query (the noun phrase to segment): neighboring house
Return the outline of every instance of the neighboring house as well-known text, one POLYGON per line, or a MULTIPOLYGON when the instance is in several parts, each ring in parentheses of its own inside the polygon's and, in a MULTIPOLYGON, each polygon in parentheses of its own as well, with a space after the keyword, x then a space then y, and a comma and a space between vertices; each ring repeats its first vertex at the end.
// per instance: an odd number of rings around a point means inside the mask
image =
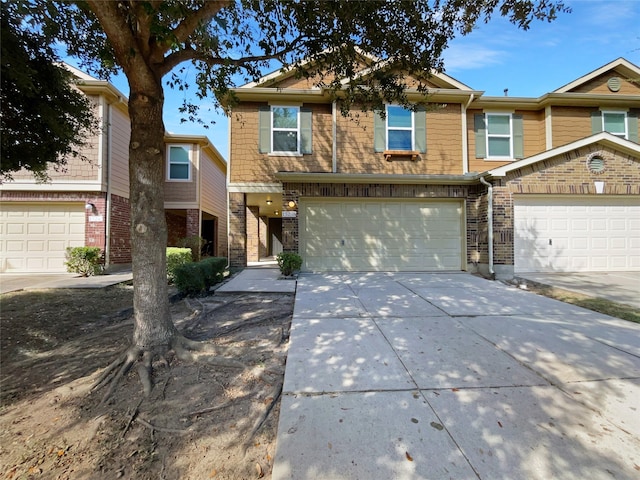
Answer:
MULTIPOLYGON (((69 66, 79 79, 78 88, 94 101, 102 128, 82 151, 87 160, 71 157, 63 171, 49 170, 51 182, 37 184, 29 172, 18 172, 13 175, 14 181, 0 184, 0 272, 65 272, 65 248, 77 246, 97 246, 103 249, 106 267, 113 270, 131 264, 128 151, 130 134, 130 124, 126 97, 108 82, 95 79, 69 66)), ((227 216, 226 163, 207 137, 166 134, 167 156, 165 187, 165 204, 168 227, 168 246, 176 245, 180 237, 201 236, 207 243, 207 254, 227 257, 227 216)))
MULTIPOLYGON (((410 102, 427 104, 413 111, 387 104, 385 119, 377 113, 351 110, 351 116, 341 116, 339 100, 333 104, 327 92, 290 72, 277 72, 233 91, 239 100, 230 117, 229 199, 230 209, 230 264, 238 267, 283 250, 300 253, 305 271, 477 271, 509 277, 518 272, 640 270, 640 154, 638 116, 640 109, 640 67, 620 58, 540 98, 487 97, 446 75, 435 73, 428 77, 429 92, 426 97, 413 88, 406 90, 410 102)), ((367 57, 363 57, 363 75, 367 75, 367 57)))

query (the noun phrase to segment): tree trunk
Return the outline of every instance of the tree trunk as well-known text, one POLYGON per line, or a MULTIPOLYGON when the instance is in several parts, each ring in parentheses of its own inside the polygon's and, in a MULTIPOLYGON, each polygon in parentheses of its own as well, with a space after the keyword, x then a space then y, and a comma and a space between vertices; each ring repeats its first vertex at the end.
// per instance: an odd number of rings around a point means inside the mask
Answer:
POLYGON ((164 207, 164 184, 165 156, 163 112, 164 96, 160 78, 153 83, 147 81, 137 85, 130 81, 129 111, 131 120, 131 135, 129 151, 130 198, 131 204, 131 235, 134 299, 134 318, 135 326, 133 338, 134 345, 146 349, 153 347, 168 345, 173 337, 178 333, 170 317, 166 271, 167 228, 164 207))

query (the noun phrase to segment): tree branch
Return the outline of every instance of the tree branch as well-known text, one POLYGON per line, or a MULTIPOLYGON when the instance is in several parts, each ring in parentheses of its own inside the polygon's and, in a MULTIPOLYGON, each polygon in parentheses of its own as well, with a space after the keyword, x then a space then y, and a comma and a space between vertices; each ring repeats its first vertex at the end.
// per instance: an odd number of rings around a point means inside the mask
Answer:
MULTIPOLYGON (((185 42, 201 22, 212 19, 220 10, 231 4, 231 0, 218 0, 216 1, 206 1, 202 7, 186 16, 184 19, 174 30, 175 40, 177 44, 181 44, 185 42)), ((163 48, 168 48, 168 46, 163 46, 163 48)))
MULTIPOLYGON (((139 78, 142 74, 146 77, 149 70, 142 52, 139 51, 139 45, 136 40, 136 36, 127 22, 126 14, 126 10, 121 9, 121 2, 107 2, 100 0, 87 0, 87 4, 98 20, 106 35, 108 40, 112 47, 118 64, 121 66, 128 79, 139 78), (135 76, 131 73, 135 71, 135 76)), ((154 81, 147 77, 146 81, 154 81)))

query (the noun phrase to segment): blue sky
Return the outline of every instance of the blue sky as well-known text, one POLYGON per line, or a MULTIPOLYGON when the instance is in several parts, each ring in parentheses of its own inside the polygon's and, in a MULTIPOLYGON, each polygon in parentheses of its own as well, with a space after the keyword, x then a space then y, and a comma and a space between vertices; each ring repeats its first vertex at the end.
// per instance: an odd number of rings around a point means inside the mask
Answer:
MULTIPOLYGON (((553 23, 534 22, 528 31, 521 31, 501 17, 495 17, 487 24, 481 24, 470 34, 453 40, 444 56, 446 73, 475 90, 485 91, 485 95, 496 96, 504 95, 504 89, 508 88, 510 96, 537 97, 560 87, 620 57, 640 66, 640 0, 564 0, 574 11, 569 14, 561 14, 553 23)), ((165 125, 167 130, 174 133, 208 136, 223 156, 228 160, 228 144, 227 119, 222 113, 208 113, 203 107, 201 117, 206 121, 215 120, 215 124, 206 129, 200 124, 181 123, 178 110, 185 93, 166 88, 165 125)), ((110 79, 118 89, 128 95, 127 79, 117 77, 110 79)))

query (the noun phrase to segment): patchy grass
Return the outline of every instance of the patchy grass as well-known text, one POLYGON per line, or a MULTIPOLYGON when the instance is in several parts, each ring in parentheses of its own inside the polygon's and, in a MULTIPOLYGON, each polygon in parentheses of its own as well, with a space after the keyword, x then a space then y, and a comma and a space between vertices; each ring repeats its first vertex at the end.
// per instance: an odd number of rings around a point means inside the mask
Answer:
POLYGON ((602 298, 594 297, 558 288, 527 283, 527 290, 551 298, 614 317, 633 322, 640 323, 640 310, 631 306, 610 301, 602 298))

